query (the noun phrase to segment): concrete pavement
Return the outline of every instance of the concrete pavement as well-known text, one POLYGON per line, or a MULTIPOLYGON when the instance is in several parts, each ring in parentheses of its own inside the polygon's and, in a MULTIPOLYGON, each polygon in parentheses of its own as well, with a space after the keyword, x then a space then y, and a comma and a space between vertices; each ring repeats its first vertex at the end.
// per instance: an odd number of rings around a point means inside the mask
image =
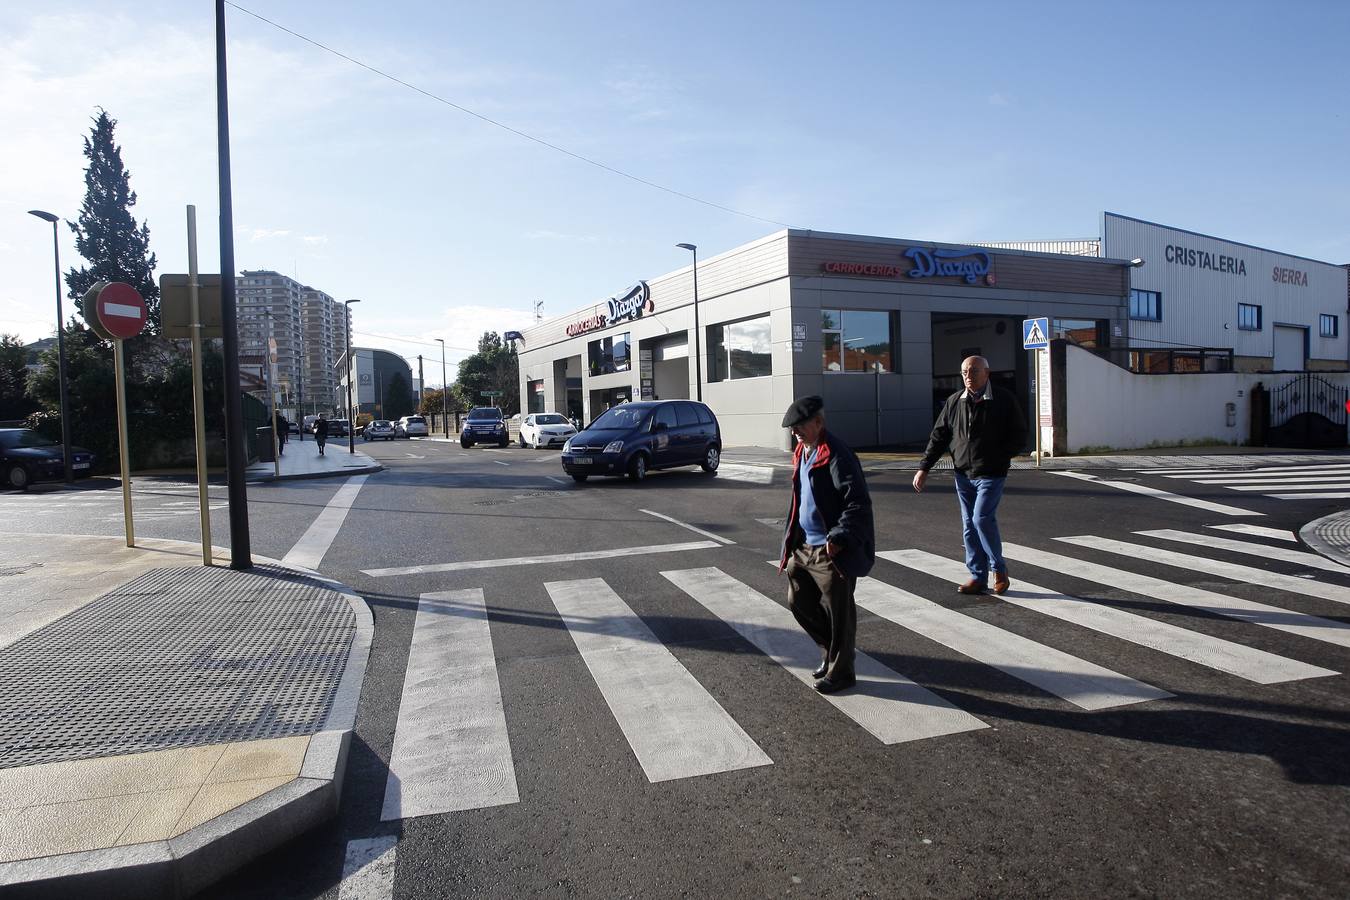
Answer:
MULTIPOLYGON (((372 473, 382 470, 383 466, 363 452, 349 452, 347 438, 331 439, 327 442, 324 455, 319 455, 317 445, 309 435, 304 442, 292 435, 281 455, 279 469, 271 462, 256 462, 247 468, 246 477, 248 481, 267 481, 281 479, 293 479, 316 478, 372 473)), ((358 438, 356 444, 360 445, 362 441, 358 438)))

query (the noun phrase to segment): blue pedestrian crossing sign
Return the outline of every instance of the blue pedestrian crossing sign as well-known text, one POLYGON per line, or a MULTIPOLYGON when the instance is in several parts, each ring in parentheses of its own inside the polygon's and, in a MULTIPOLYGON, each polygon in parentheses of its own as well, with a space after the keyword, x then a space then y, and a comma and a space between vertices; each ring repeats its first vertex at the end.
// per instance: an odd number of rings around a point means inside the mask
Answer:
POLYGON ((1025 350, 1042 349, 1049 348, 1049 322, 1048 317, 1041 317, 1023 320, 1023 345, 1025 350))

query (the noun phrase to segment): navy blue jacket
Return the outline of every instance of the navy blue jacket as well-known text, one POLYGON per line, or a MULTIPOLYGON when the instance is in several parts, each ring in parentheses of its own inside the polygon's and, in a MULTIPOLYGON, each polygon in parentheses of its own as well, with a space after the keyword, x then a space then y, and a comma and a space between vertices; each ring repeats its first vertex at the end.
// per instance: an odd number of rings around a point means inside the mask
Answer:
MULTIPOLYGON (((875 539, 872 509, 863 471, 857 457, 847 446, 827 432, 822 432, 815 461, 808 472, 816 505, 825 523, 829 540, 843 548, 833 562, 842 575, 855 578, 867 575, 875 563, 875 539)), ((779 570, 783 571, 792 552, 804 542, 804 534, 797 520, 801 498, 800 465, 805 445, 799 442, 794 453, 793 490, 784 536, 779 570)))

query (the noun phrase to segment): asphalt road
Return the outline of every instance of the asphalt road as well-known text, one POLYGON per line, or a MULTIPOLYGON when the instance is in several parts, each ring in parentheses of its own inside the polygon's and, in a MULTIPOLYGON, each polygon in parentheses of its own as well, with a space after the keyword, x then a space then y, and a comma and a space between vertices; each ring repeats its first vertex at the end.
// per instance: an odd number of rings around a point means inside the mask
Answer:
MULTIPOLYGON (((885 744, 815 693, 661 572, 712 568, 783 604, 786 584, 774 567, 791 470, 759 468, 714 477, 693 469, 652 474, 643 484, 603 479, 576 486, 562 476, 556 453, 414 441, 362 447, 388 467, 367 480, 320 567, 367 598, 377 626, 339 819, 248 866, 207 894, 212 897, 338 897, 349 840, 396 835, 395 896, 1087 896, 1168 895, 1246 897, 1333 895, 1350 882, 1350 707, 1343 673, 1264 685, 993 598, 957 596, 952 580, 879 559, 872 578, 1006 633, 1024 637, 1174 696, 1096 709, 1083 708, 1029 682, 1037 673, 976 660, 932 635, 859 610, 858 648, 988 727, 885 744), (380 821, 419 600, 425 593, 482 589, 519 800, 505 805, 380 821), (773 764, 650 782, 545 584, 601 578, 773 764), (368 570, 596 551, 605 558, 388 575, 368 570), (727 540, 699 549, 622 556, 618 551, 708 540, 655 512, 727 540)), ((1006 542, 1275 607, 1271 613, 1224 617, 1042 565, 1009 562, 1015 589, 1021 579, 1122 611, 1338 673, 1350 668, 1350 648, 1281 630, 1301 613, 1350 624, 1343 598, 1311 596, 1239 577, 1056 540, 1090 535, 1350 589, 1350 575, 1216 546, 1193 546, 1134 533, 1165 528, 1292 551, 1296 544, 1211 528, 1237 522, 1290 531, 1341 506, 1341 501, 1282 501, 1136 471, 1094 474, 1263 513, 1236 518, 1047 472, 1015 471, 999 516, 1006 542)), ((949 474, 935 473, 922 496, 909 487, 910 471, 870 474, 880 551, 914 549, 960 560, 959 522, 949 474)), ((249 487, 253 548, 258 554, 282 558, 338 490, 338 481, 305 481, 249 487)), ((0 509, 31 516, 32 530, 118 533, 121 505, 116 490, 0 497, 0 509), (98 492, 113 500, 73 499, 98 492)), ((196 539, 195 497, 161 481, 137 493, 139 534, 196 539)), ((229 537, 223 509, 214 514, 218 544, 229 537)))

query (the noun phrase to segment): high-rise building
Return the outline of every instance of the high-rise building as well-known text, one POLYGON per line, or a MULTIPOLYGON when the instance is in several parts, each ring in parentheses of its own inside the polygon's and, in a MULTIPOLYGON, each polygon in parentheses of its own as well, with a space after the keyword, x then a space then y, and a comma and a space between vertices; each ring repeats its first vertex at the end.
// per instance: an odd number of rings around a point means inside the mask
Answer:
POLYGON ((276 340, 277 356, 273 389, 281 394, 283 407, 298 411, 302 403, 306 410, 331 410, 335 407, 337 384, 334 366, 345 349, 350 323, 348 308, 323 291, 271 270, 244 270, 237 283, 237 312, 240 360, 262 361, 268 358, 269 338, 276 340))
POLYGON ((337 380, 334 368, 346 347, 349 308, 321 290, 306 285, 301 292, 301 325, 304 342, 302 369, 304 404, 307 410, 328 409, 335 404, 337 380))

